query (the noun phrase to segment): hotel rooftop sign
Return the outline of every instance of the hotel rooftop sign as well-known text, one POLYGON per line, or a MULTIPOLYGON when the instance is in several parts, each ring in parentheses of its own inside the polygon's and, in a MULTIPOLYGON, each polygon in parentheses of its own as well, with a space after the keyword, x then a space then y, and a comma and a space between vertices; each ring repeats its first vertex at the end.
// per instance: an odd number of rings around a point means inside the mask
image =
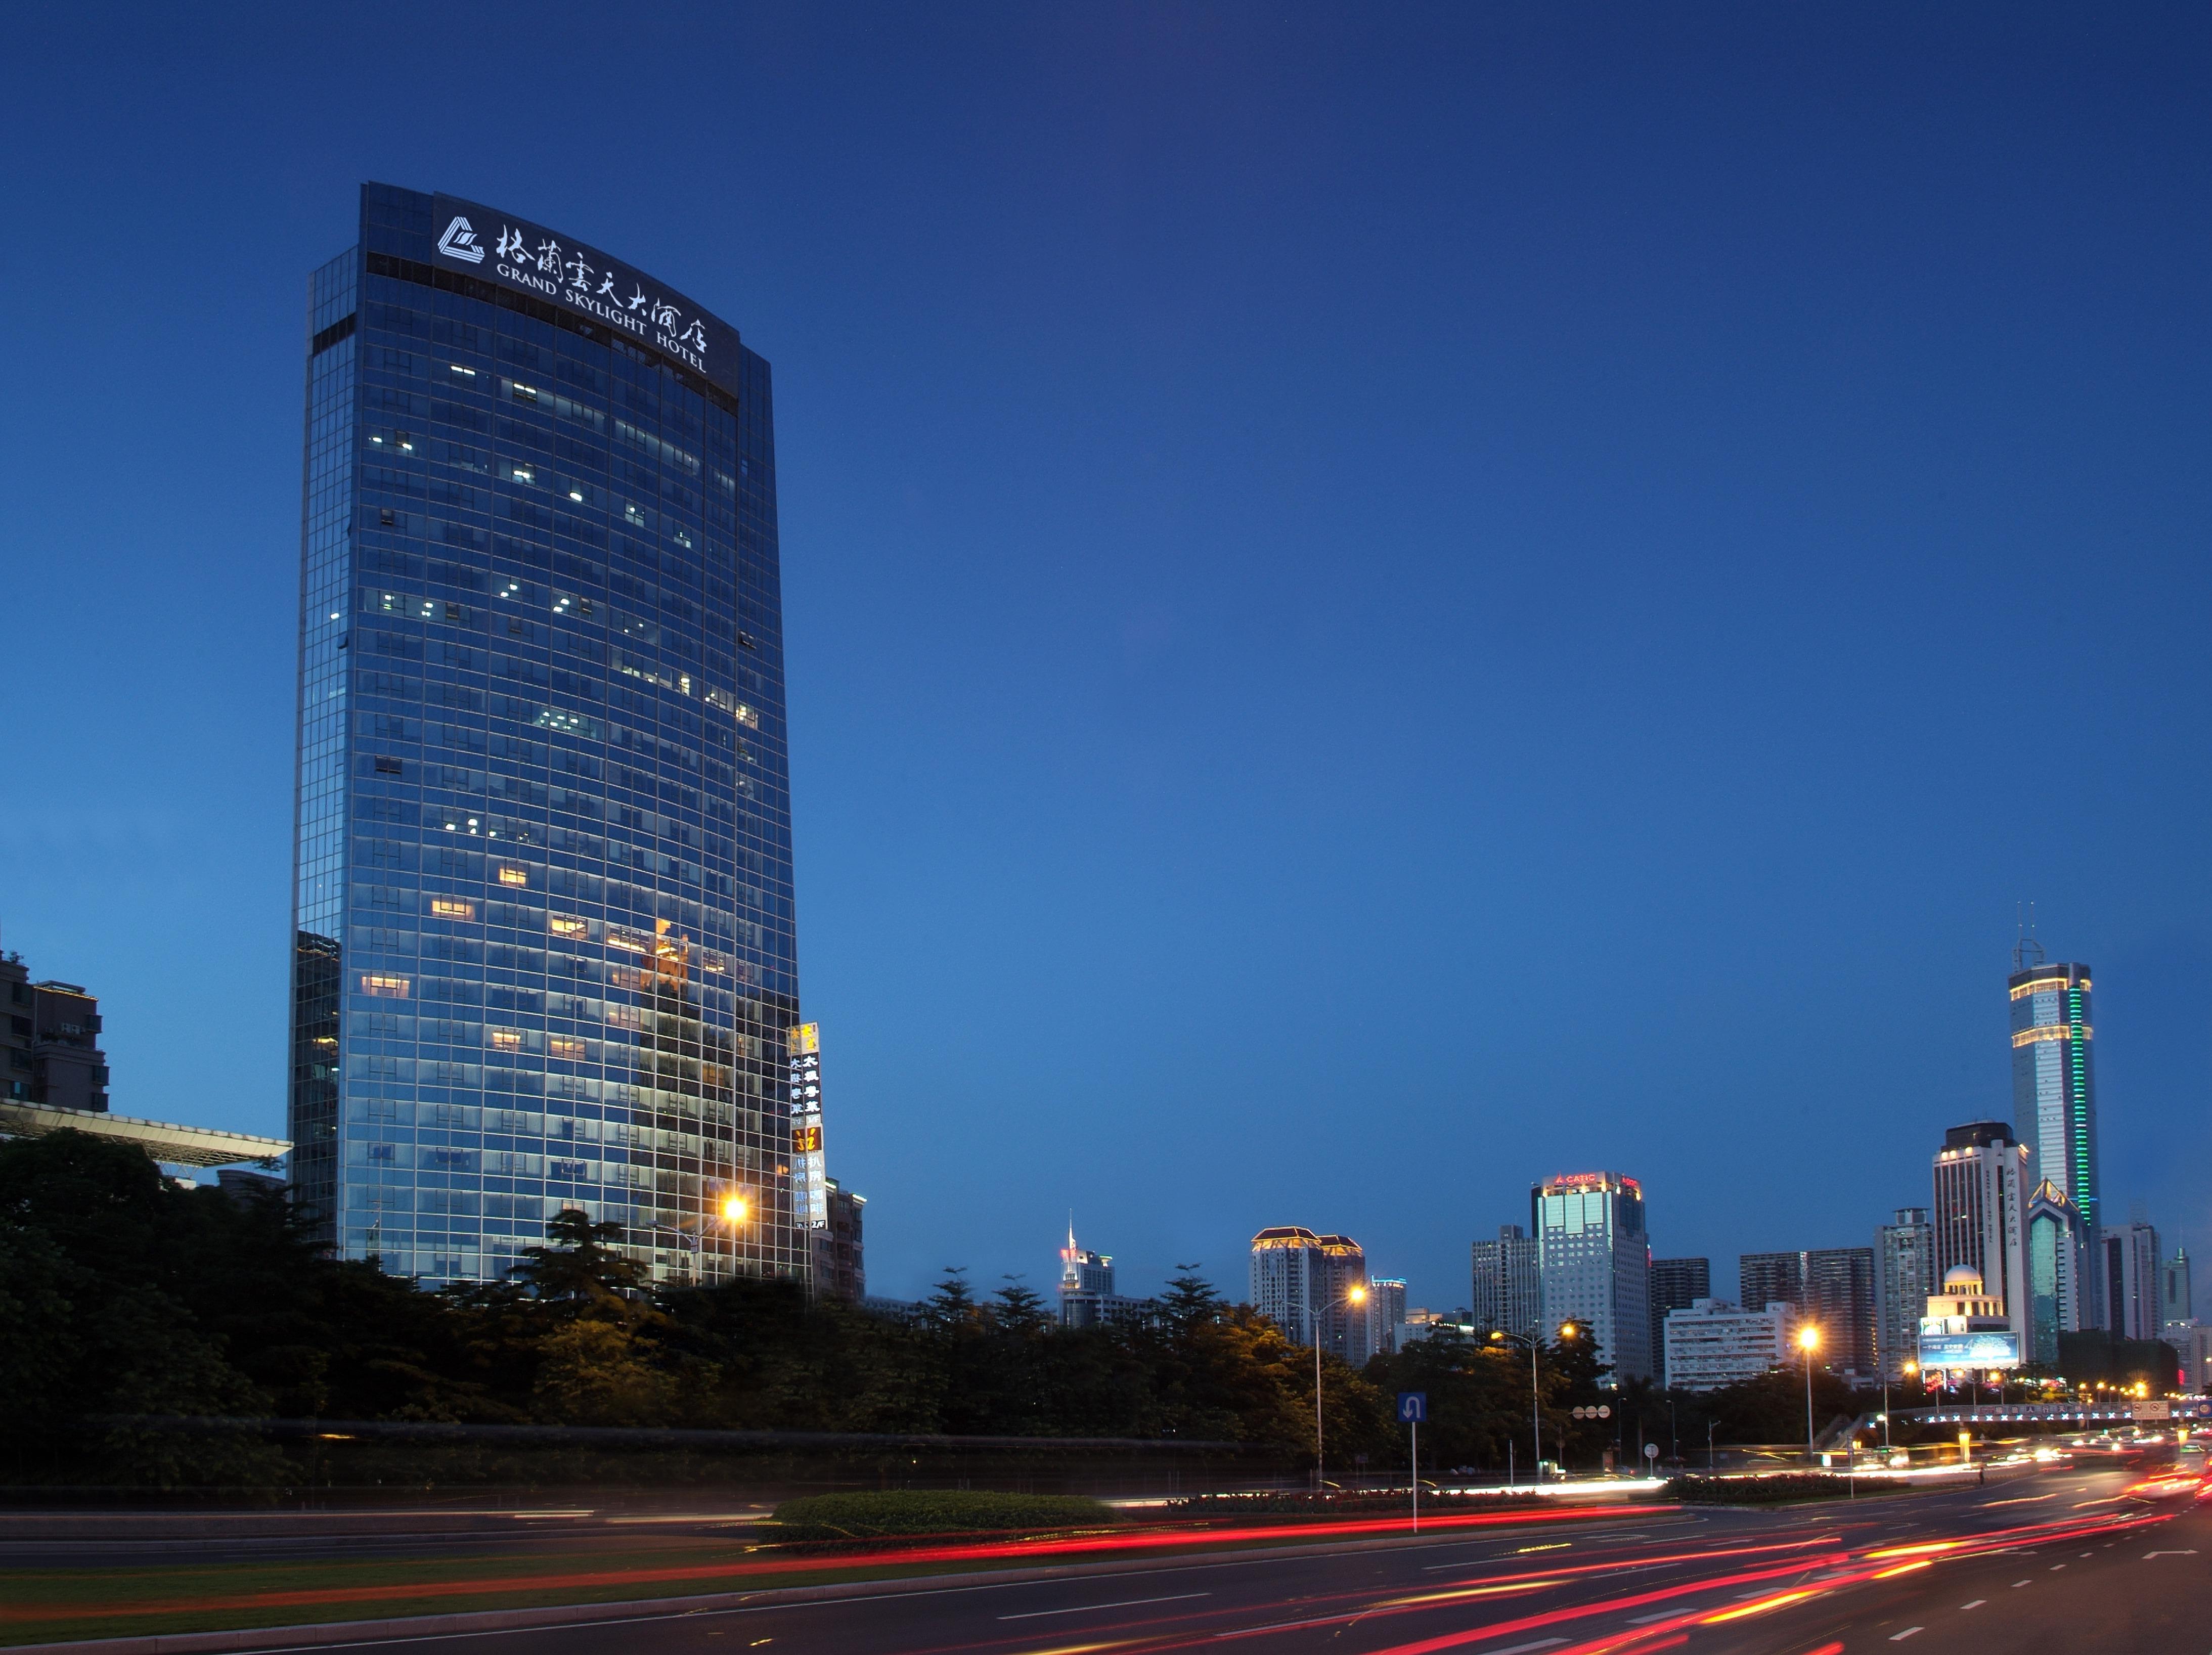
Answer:
POLYGON ((441 194, 434 197, 434 261, 436 266, 521 292, 592 318, 608 330, 689 366, 734 396, 739 390, 739 340, 738 332, 686 297, 623 262, 535 223, 477 203, 441 194))

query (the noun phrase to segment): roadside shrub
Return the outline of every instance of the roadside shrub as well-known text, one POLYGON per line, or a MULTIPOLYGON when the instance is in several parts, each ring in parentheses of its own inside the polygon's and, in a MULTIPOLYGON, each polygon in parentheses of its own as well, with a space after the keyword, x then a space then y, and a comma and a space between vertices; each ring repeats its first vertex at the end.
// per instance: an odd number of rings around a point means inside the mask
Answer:
POLYGON ((897 1490, 844 1493, 805 1497, 781 1503, 773 1517, 778 1538, 812 1541, 940 1534, 998 1533, 1099 1526, 1126 1522, 1124 1513, 1085 1497, 960 1490, 897 1490))

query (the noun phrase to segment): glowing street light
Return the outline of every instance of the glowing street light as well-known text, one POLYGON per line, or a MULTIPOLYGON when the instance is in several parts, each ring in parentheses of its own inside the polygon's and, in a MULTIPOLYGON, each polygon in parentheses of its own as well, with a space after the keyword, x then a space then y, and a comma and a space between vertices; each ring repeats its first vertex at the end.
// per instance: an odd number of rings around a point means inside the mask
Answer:
POLYGON ((1808 1323, 1800 1328, 1796 1341, 1803 1353, 1806 1392, 1807 1449, 1808 1464, 1811 1464, 1814 1457, 1814 1419, 1811 1385, 1811 1365, 1814 1353, 1820 1343, 1820 1333, 1817 1326, 1808 1323))
MULTIPOLYGON (((1541 1481, 1540 1398, 1538 1385, 1538 1358, 1539 1341, 1533 1337, 1515 1334, 1493 1329, 1489 1337, 1492 1343, 1510 1342, 1527 1345, 1531 1359, 1532 1418, 1532 1440, 1534 1451, 1531 1478, 1539 1484, 1541 1481)), ((1577 1325, 1571 1321, 1562 1322, 1557 1335, 1562 1343, 1577 1337, 1577 1325)))
POLYGON ((1324 1498, 1326 1487, 1323 1456, 1322 1354, 1321 1319, 1328 1312, 1347 1306, 1358 1306, 1365 1300, 1368 1291, 1363 1283, 1354 1282, 1342 1297, 1330 1300, 1321 1312, 1316 1314, 1312 1331, 1315 1357, 1315 1388, 1316 1459, 1316 1493, 1324 1498))
POLYGON ((726 1222, 734 1225, 740 1225, 747 1222, 750 1214, 750 1202, 741 1194, 733 1193, 725 1197, 720 1206, 720 1217, 726 1222))

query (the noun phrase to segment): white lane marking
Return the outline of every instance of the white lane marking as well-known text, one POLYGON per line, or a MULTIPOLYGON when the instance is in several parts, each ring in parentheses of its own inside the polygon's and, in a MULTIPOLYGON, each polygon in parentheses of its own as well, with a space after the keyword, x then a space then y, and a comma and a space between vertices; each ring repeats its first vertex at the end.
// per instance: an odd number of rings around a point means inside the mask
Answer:
POLYGON ((1916 1626, 1905 1629, 1896 1634, 1891 1635, 1890 1641, 1901 1641, 1916 1634, 1924 1628, 1916 1626))
POLYGON ((2062 1562, 2054 1564, 2050 1567, 2050 1570, 2053 1572, 2065 1568, 2067 1565, 2062 1562))
POLYGON ((2031 1579, 2023 1579, 2012 1584, 2014 1590, 2022 1587, 2033 1583, 2031 1579))
POLYGON ((1066 1615, 1211 1597, 1210 1591, 1201 1591, 1133 1600, 1128 1600, 1040 1611, 1032 1611, 997 1616, 1002 1622, 1066 1615))
POLYGON ((1976 1599, 1961 1605, 1962 1611, 1984 1606, 1987 1600, 1984 1599, 1976 1599))
POLYGON ((1214 1634, 1217 1640, 1248 1636, 1269 1631, 1337 1623, 1352 1617, 1339 1615, 1289 1622, 1273 1623, 1254 1628, 1236 1629, 1214 1634))
POLYGON ((1680 1611, 1668 1610, 1632 1618, 1627 1623, 1632 1625, 1644 1625, 1670 1618, 1680 1611))
POLYGON ((2144 1555, 2146 1561, 2149 1559, 2165 1555, 2195 1555, 2198 1554, 2194 1548, 2183 1550, 2154 1550, 2144 1555))
POLYGON ((1554 1637, 1521 1644, 1494 1651, 1487 1652, 1486 1655, 1530 1655, 1530 1652, 1552 1647, 1567 1641, 1564 1637, 1554 1637))

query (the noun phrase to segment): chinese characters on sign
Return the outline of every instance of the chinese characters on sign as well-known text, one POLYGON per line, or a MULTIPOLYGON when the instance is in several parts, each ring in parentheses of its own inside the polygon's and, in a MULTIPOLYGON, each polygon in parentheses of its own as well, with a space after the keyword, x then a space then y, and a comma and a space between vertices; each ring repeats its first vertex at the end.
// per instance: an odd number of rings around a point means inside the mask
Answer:
POLYGON ((806 1023, 790 1030, 788 1070, 793 1159, 792 1175, 795 1224, 801 1228, 825 1228, 829 1222, 825 1162, 823 1150, 818 1024, 806 1023))
POLYGON ((562 240, 552 233, 471 203, 441 196, 435 198, 436 221, 446 226, 434 253, 502 285, 531 292, 643 342, 734 390, 738 367, 736 334, 686 300, 589 247, 562 240), (484 240, 492 240, 489 262, 484 240), (486 226, 481 237, 472 227, 486 226))

